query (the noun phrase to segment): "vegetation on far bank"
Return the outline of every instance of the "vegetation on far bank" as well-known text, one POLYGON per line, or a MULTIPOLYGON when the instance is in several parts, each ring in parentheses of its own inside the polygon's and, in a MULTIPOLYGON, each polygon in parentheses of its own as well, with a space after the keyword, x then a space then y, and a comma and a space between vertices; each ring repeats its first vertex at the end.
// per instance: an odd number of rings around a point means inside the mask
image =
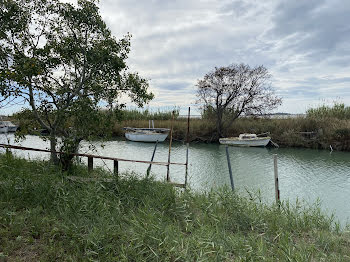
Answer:
MULTIPOLYGON (((280 209, 276 206, 268 206, 255 199, 248 199, 224 189, 216 192, 200 193, 178 191, 168 184, 157 182, 150 179, 139 179, 127 174, 111 183, 101 182, 78 183, 67 180, 67 173, 62 173, 57 167, 42 161, 31 162, 8 155, 0 155, 0 261, 264 261, 350 261, 350 235, 346 232, 341 232, 328 216, 323 215, 318 207, 306 208, 283 203, 280 209)), ((111 177, 112 175, 101 170, 95 170, 93 174, 88 174, 86 168, 74 167, 70 171, 73 175, 80 176, 111 177)))
MULTIPOLYGON (((242 133, 254 133, 258 134, 267 133, 271 136, 273 141, 277 143, 282 147, 302 147, 320 149, 329 149, 330 144, 334 150, 350 151, 350 113, 350 109, 343 104, 336 104, 330 107, 323 106, 313 109, 308 109, 306 116, 278 118, 242 117, 235 120, 231 127, 226 129, 224 135, 227 136, 237 136, 242 133)), ((172 110, 163 111, 159 110, 155 111, 147 110, 116 110, 109 116, 108 125, 100 125, 96 127, 94 132, 99 136, 106 138, 116 136, 124 136, 124 132, 123 127, 149 127, 149 120, 154 119, 155 127, 171 127, 172 110)), ((193 142, 216 142, 214 134, 216 126, 214 121, 208 116, 204 114, 202 118, 193 118, 190 122, 190 140, 193 142)), ((32 119, 30 111, 23 111, 12 116, 12 120, 20 125, 22 129, 22 134, 39 134, 40 126, 32 119)), ((187 124, 187 119, 179 117, 179 111, 175 109, 175 116, 173 138, 179 141, 184 141, 186 138, 187 124)), ((98 117, 103 122, 108 122, 103 120, 107 117, 108 112, 100 111, 98 117)))
MULTIPOLYGON (((237 136, 242 133, 249 133, 262 134, 267 133, 271 136, 273 141, 284 147, 302 147, 320 149, 329 149, 330 144, 334 150, 350 151, 350 107, 347 107, 343 104, 335 104, 332 106, 323 106, 308 110, 306 116, 277 118, 261 117, 241 117, 235 120, 232 125, 225 130, 224 136, 237 136)), ((191 119, 190 124, 190 140, 194 142, 196 141, 205 142, 216 142, 215 135, 216 123, 207 115, 203 114, 202 119, 191 119)), ((133 120, 127 120, 115 122, 112 133, 116 136, 123 136, 122 126, 143 127, 148 127, 148 120, 137 119, 133 120)), ((173 139, 184 141, 186 136, 187 124, 187 119, 178 117, 174 123, 173 139)), ((171 127, 171 121, 168 119, 155 121, 156 127, 171 127)))

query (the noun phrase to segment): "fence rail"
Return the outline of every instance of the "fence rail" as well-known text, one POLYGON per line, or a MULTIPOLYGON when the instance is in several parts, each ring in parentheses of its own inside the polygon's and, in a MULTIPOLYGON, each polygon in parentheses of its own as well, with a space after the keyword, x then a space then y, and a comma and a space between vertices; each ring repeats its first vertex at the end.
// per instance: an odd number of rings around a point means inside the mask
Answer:
MULTIPOLYGON (((128 162, 143 163, 148 164, 165 166, 172 165, 181 165, 185 166, 186 164, 187 163, 169 162, 155 162, 151 161, 135 160, 119 158, 101 156, 97 155, 74 153, 70 154, 70 155, 90 158, 103 159, 107 160, 120 161, 128 162)), ((12 145, 4 144, 0 144, 0 147, 7 148, 8 148, 31 151, 43 152, 61 154, 65 154, 64 152, 47 150, 48 149, 42 149, 27 147, 12 145)))

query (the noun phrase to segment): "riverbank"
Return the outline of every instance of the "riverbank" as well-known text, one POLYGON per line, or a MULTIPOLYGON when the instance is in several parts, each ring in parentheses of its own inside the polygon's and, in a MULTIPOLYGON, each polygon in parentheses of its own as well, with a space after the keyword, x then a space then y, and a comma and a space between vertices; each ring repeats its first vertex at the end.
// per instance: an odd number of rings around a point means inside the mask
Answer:
MULTIPOLYGON (((185 261, 212 260, 259 261, 266 259, 273 261, 308 261, 312 260, 345 261, 350 260, 350 237, 348 233, 342 232, 316 207, 306 209, 285 204, 280 208, 264 205, 256 199, 251 200, 225 190, 207 193, 179 192, 169 185, 151 180, 140 179, 127 175, 109 183, 102 182, 78 183, 69 181, 57 168, 44 161, 31 161, 0 155, 0 237, 1 243, 0 260, 39 261, 95 260, 104 261, 185 261)), ((88 174, 85 167, 74 167, 71 175, 86 177, 111 177, 110 173, 97 169, 92 174, 88 174)))
MULTIPOLYGON (((343 151, 350 151, 350 121, 346 119, 302 117, 277 119, 263 118, 238 118, 226 132, 226 136, 237 136, 242 133, 251 133, 260 134, 269 132, 272 140, 282 147, 295 147, 321 149, 329 149, 331 145, 334 150, 343 151)), ((209 143, 212 142, 217 142, 213 136, 215 129, 215 122, 203 119, 191 119, 190 124, 190 140, 194 142, 197 141, 209 143)), ((116 136, 124 136, 122 128, 125 126, 136 127, 148 127, 148 120, 129 120, 115 123, 113 127, 113 134, 116 136)), ((186 139, 187 119, 179 118, 174 121, 174 126, 173 139, 183 141, 186 139)), ((171 127, 171 120, 155 120, 155 127, 171 127)))
MULTIPOLYGON (((323 107, 309 110, 305 116, 293 117, 288 117, 280 119, 276 118, 262 118, 244 117, 236 119, 230 128, 227 129, 224 137, 237 136, 242 133, 253 133, 257 134, 268 133, 277 144, 282 147, 297 147, 302 148, 325 149, 329 150, 331 145, 333 150, 342 151, 350 151, 350 118, 348 117, 350 110, 343 105, 337 105, 331 108, 323 107)), ((106 126, 97 126, 96 130, 92 131, 91 138, 96 137, 124 137, 124 132, 123 127, 149 127, 149 120, 153 118, 155 127, 171 128, 171 111, 159 111, 155 112, 131 110, 117 111, 111 118, 106 126)), ((190 121, 190 132, 189 137, 192 142, 218 143, 214 135, 215 131, 215 120, 204 119, 200 118, 192 118, 190 121)), ((36 135, 40 134, 40 125, 34 120, 31 112, 27 110, 12 116, 10 119, 20 126, 23 134, 32 134, 36 135)), ((179 117, 178 111, 175 112, 173 139, 179 141, 186 141, 187 119, 184 117, 179 117)), ((101 117, 105 116, 106 112, 101 112, 101 117)))

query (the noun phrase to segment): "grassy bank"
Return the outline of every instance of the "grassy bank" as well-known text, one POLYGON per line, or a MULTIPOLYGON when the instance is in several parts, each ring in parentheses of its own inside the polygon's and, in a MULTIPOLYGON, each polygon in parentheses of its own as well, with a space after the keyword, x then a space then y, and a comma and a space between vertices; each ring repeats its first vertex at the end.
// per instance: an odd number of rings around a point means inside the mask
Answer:
MULTIPOLYGON (((179 192, 169 185, 149 180, 140 180, 130 176, 125 176, 118 180, 110 183, 97 182, 83 183, 70 182, 59 170, 45 162, 32 162, 1 155, 0 160, 0 261, 237 261, 350 261, 350 236, 337 230, 330 219, 323 215, 318 208, 306 209, 285 204, 279 209, 275 206, 267 206, 225 190, 207 193, 179 192)), ((78 176, 89 176, 83 168, 76 168, 70 172, 78 176)), ((111 176, 103 171, 97 170, 91 176, 111 176)))

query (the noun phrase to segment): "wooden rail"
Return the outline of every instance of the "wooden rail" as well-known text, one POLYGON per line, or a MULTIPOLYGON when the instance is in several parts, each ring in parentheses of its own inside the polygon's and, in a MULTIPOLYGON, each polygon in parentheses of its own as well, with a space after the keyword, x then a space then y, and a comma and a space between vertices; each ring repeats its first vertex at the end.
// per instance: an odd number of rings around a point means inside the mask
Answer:
MULTIPOLYGON (((185 166, 186 164, 185 163, 171 162, 156 162, 150 161, 136 160, 124 159, 120 158, 108 157, 96 155, 86 154, 77 153, 73 153, 70 155, 76 156, 87 157, 88 159, 88 165, 91 160, 89 160, 95 158, 97 159, 101 159, 119 161, 129 162, 142 163, 156 165, 166 166, 171 165, 181 165, 185 166)), ((64 152, 47 150, 48 149, 42 149, 27 147, 12 145, 4 144, 0 144, 0 147, 6 148, 10 148, 15 149, 32 151, 43 152, 60 154, 64 154, 64 152)))

